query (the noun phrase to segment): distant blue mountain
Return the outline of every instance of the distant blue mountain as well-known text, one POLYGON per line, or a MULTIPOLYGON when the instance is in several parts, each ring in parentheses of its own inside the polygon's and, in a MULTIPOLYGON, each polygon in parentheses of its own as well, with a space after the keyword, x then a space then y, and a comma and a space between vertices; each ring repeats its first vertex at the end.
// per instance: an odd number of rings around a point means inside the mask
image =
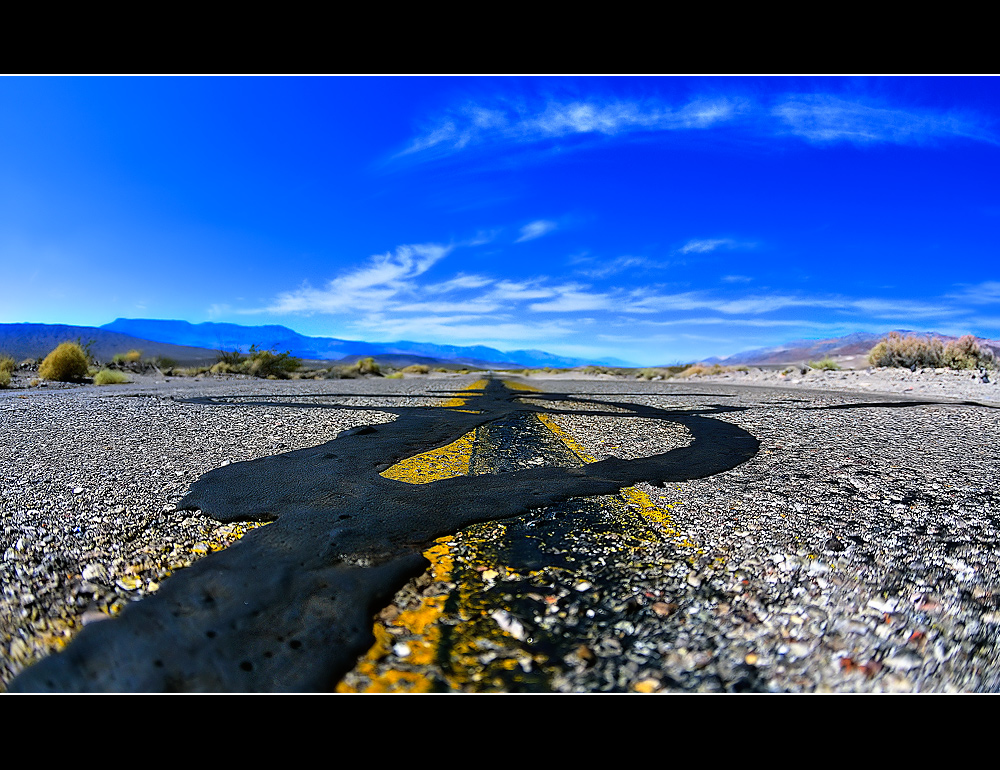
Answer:
POLYGON ((537 350, 518 350, 505 352, 485 346, 460 346, 404 341, 373 343, 325 337, 308 337, 281 325, 245 326, 236 324, 206 322, 193 325, 187 321, 119 318, 99 328, 154 341, 219 350, 246 350, 253 344, 259 348, 290 352, 294 357, 322 360, 338 360, 346 357, 396 354, 424 356, 462 364, 537 367, 547 366, 565 368, 591 364, 618 366, 635 366, 617 359, 596 359, 590 360, 558 356, 537 350))

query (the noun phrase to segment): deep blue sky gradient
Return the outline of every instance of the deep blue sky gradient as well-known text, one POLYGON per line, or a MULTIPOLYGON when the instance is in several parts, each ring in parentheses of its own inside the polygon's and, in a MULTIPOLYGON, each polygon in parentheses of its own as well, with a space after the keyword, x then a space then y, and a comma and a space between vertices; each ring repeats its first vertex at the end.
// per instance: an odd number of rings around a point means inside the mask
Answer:
POLYGON ((574 356, 615 356, 644 364, 670 363, 787 341, 901 328, 1000 338, 1000 274, 996 236, 1000 218, 1000 83, 988 78, 0 78, 0 321, 99 325, 120 316, 285 324, 303 333, 373 341, 400 339, 542 350, 574 356))

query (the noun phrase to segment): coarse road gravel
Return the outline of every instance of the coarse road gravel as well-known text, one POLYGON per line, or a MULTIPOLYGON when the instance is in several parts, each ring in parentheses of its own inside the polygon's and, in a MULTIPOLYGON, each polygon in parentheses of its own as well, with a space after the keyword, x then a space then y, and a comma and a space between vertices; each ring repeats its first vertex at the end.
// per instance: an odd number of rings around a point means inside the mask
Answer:
MULTIPOLYGON (((510 605, 524 615, 497 614, 513 658, 530 670, 533 640, 549 634, 573 640, 573 652, 557 662, 545 686, 556 691, 993 692, 1000 688, 996 643, 1000 614, 998 535, 999 409, 989 385, 971 379, 930 397, 902 379, 855 391, 815 379, 799 383, 643 381, 530 377, 528 384, 575 399, 547 403, 576 412, 552 417, 593 459, 646 457, 687 441, 683 425, 628 416, 627 404, 645 404, 729 421, 760 440, 760 451, 746 463, 716 476, 658 486, 637 485, 670 516, 660 536, 607 551, 589 562, 583 545, 577 569, 539 580, 496 566, 482 586, 530 598, 510 605), (587 413, 615 411, 586 401, 620 402, 622 417, 587 413)), ((322 444, 347 428, 392 420, 379 406, 440 404, 450 391, 474 381, 474 375, 333 381, 179 380, 122 386, 0 391, 0 580, 0 684, 6 684, 28 664, 57 650, 84 624, 102 621, 128 603, 156 591, 169 574, 236 540, 248 525, 222 524, 200 513, 174 509, 191 483, 214 467, 322 444), (173 400, 201 395, 316 396, 331 393, 332 409, 192 404, 173 400)), ((426 576, 404 589, 386 612, 428 589, 426 576)), ((452 688, 495 690, 488 680, 452 688)))

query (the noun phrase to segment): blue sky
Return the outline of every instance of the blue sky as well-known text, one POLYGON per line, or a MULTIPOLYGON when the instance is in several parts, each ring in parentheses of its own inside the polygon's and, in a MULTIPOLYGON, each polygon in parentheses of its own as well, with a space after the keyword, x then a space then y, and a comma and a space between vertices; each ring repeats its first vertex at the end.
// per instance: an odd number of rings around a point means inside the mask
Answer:
POLYGON ((121 316, 286 325, 302 333, 372 341, 409 340, 536 349, 582 357, 614 356, 646 365, 678 362, 798 339, 902 328, 1000 338, 1000 187, 1000 80, 988 78, 0 78, 0 321, 100 325, 121 316))

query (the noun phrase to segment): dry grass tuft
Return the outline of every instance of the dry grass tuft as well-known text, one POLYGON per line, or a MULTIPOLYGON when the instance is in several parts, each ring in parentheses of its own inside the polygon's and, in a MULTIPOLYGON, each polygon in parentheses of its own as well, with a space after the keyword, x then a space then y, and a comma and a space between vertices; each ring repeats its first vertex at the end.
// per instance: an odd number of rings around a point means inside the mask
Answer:
POLYGON ((80 380, 88 375, 88 358, 80 344, 67 342, 61 344, 46 357, 39 368, 39 375, 44 379, 67 382, 80 380))
POLYGON ((103 369, 96 374, 94 378, 94 383, 99 386, 117 384, 125 384, 131 382, 126 375, 119 371, 107 369, 103 369))
POLYGON ((5 388, 9 386, 12 378, 12 373, 15 366, 15 361, 12 357, 6 356, 0 356, 0 387, 5 388))

